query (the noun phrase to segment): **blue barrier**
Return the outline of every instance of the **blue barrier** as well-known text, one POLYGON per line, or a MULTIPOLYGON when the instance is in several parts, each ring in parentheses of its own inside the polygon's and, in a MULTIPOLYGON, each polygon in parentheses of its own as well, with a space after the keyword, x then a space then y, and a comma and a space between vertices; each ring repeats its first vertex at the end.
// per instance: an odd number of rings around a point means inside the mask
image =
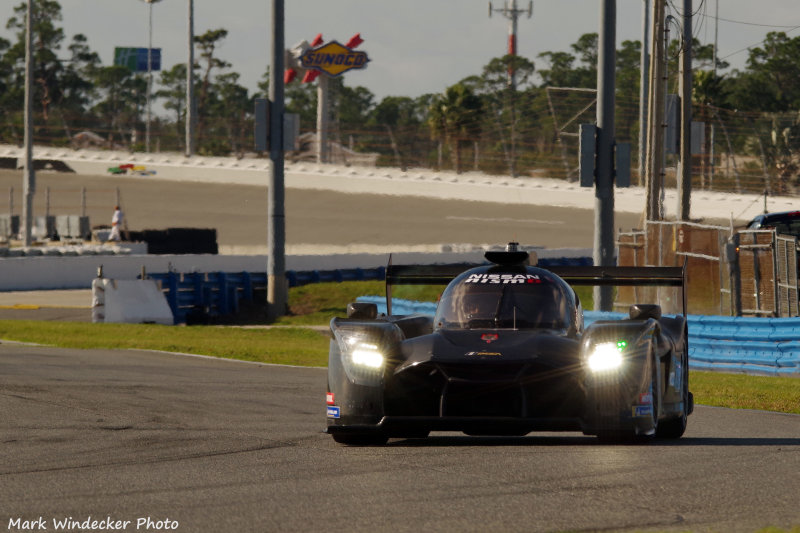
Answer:
MULTIPOLYGON (((689 315, 688 323, 690 368, 698 370, 710 370, 777 375, 800 375, 800 318, 762 318, 689 315)), ((436 303, 393 299, 392 304, 393 314, 435 313, 436 303)), ((597 320, 619 320, 627 317, 626 313, 612 312, 584 311, 585 326, 597 320)), ((356 299, 361 302, 375 303, 380 313, 386 313, 385 297, 376 296, 363 296, 356 299)))
POLYGON ((185 323, 193 317, 224 316, 238 312, 240 301, 253 301, 253 294, 256 289, 266 287, 266 274, 245 272, 235 273, 183 273, 170 272, 166 273, 149 273, 148 277, 158 282, 173 313, 175 324, 185 323))
MULTIPOLYGON (((254 291, 267 289, 267 273, 237 272, 185 273, 169 272, 167 273, 149 273, 148 277, 158 282, 173 313, 175 324, 185 323, 189 321, 238 313, 240 301, 252 302, 254 298, 254 291)), ((379 267, 374 269, 367 269, 296 271, 287 271, 286 276, 289 287, 296 287, 312 283, 370 280, 385 280, 385 267, 379 267)))

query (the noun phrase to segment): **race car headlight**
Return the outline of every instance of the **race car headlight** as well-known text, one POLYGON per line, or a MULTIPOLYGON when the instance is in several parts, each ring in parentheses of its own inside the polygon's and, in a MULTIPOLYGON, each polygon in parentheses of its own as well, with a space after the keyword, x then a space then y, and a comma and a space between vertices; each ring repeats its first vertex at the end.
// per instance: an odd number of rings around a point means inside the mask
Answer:
POLYGON ((594 346, 587 358, 588 367, 595 372, 603 372, 616 370, 622 365, 623 359, 622 354, 625 344, 606 342, 608 343, 600 343, 594 346))
POLYGON ((377 346, 373 344, 360 343, 355 345, 355 346, 351 353, 351 359, 353 364, 370 368, 377 369, 382 367, 384 360, 383 354, 379 351, 377 346))
POLYGON ((349 379, 356 384, 373 386, 381 382, 386 363, 386 350, 385 343, 378 338, 358 332, 352 332, 337 330, 336 335, 343 367, 349 379))

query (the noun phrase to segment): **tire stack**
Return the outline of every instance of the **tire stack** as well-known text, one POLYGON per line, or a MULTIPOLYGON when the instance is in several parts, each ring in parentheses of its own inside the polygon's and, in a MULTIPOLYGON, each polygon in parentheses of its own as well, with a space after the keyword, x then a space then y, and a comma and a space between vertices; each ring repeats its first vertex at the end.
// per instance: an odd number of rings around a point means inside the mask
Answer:
POLYGON ((128 231, 128 239, 132 241, 143 241, 147 243, 149 254, 165 255, 172 254, 218 254, 218 249, 216 229, 184 228, 169 228, 165 230, 128 231))

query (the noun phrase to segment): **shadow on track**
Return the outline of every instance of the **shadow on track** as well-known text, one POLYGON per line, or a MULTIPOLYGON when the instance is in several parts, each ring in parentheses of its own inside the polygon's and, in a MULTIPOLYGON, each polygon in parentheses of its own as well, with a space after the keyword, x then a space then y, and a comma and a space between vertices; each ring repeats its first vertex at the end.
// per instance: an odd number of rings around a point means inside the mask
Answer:
MULTIPOLYGON (((385 446, 392 447, 463 447, 478 446, 482 447, 527 446, 610 446, 599 442, 595 436, 536 436, 510 437, 482 437, 449 435, 447 436, 432 436, 421 439, 404 439, 392 440, 385 446)), ((697 438, 686 437, 674 440, 656 439, 643 445, 648 447, 659 446, 766 446, 773 447, 777 446, 800 447, 800 438, 765 438, 743 437, 709 437, 697 438)), ((628 443, 617 443, 612 446, 641 446, 644 444, 628 443)))

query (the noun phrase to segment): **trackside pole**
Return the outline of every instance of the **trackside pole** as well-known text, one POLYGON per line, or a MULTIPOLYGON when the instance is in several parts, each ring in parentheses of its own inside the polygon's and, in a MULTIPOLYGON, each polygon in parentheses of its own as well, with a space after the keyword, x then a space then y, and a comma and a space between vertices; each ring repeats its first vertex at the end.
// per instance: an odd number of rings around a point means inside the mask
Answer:
MULTIPOLYGON (((615 105, 615 48, 616 0, 603 0, 600 13, 598 48, 597 111, 597 121, 595 201, 595 225, 593 259, 595 266, 612 266, 616 265, 614 234, 614 157, 615 131, 614 113, 615 105)), ((613 287, 607 286, 594 287, 594 306, 596 310, 611 311, 613 303, 613 287)))
POLYGON ((272 320, 285 314, 288 301, 288 290, 285 272, 285 208, 283 134, 284 96, 284 0, 272 0, 272 51, 269 86, 270 113, 269 120, 271 169, 268 190, 268 243, 269 253, 267 265, 267 290, 268 318, 272 320))

